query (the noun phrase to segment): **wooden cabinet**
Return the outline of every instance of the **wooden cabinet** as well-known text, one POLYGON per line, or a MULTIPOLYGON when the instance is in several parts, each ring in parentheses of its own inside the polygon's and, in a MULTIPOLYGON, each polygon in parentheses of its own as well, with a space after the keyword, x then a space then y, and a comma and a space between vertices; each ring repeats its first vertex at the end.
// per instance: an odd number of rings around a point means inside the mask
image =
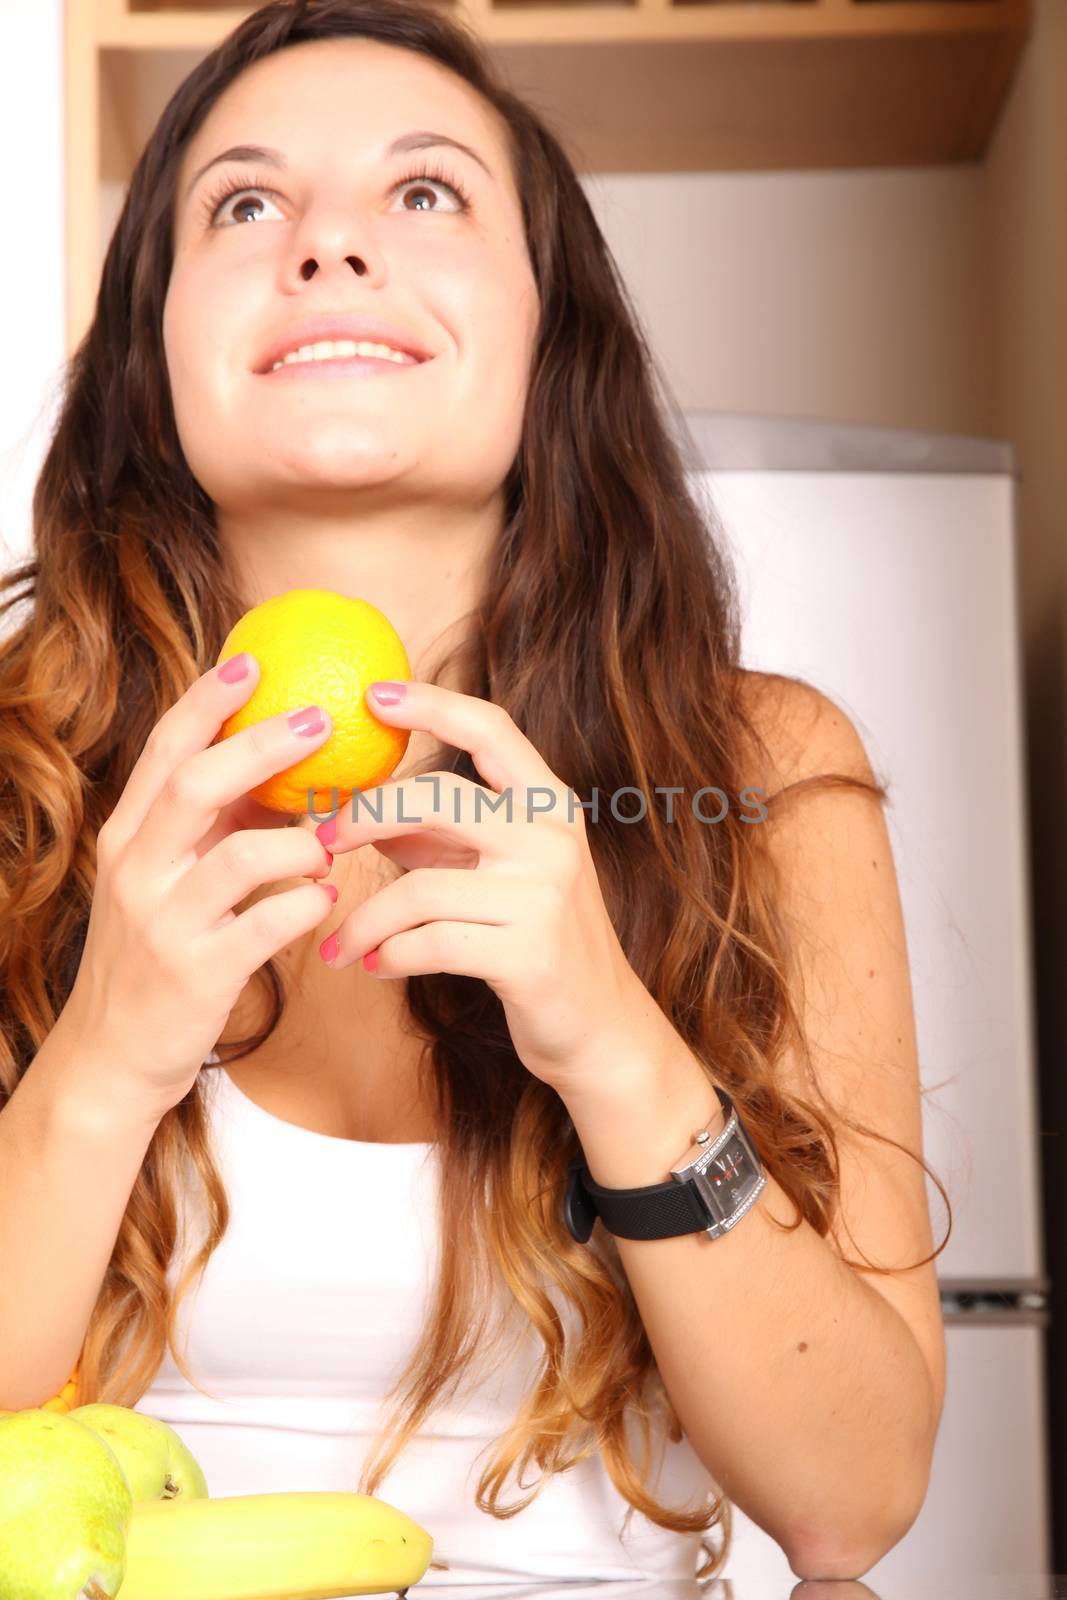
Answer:
MULTIPOLYGON (((479 33, 511 84, 544 115, 582 172, 805 169, 925 165, 980 160, 1010 84, 1031 21, 1029 0, 611 0, 439 0, 479 33)), ((200 0, 66 0, 68 348, 73 351, 91 316, 104 249, 122 193, 152 127, 178 82, 254 7, 223 7, 200 0)))

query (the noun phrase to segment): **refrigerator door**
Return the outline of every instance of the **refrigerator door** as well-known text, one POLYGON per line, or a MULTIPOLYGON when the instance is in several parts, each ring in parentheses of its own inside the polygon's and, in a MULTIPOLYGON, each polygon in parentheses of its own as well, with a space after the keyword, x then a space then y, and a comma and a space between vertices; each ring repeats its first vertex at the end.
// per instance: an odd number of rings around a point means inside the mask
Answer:
MULTIPOLYGON (((887 816, 905 918, 924 1094, 924 1157, 947 1188, 953 1208, 953 1234, 936 1262, 941 1285, 1045 1289, 1037 1142, 1012 461, 1010 447, 997 442, 689 412, 684 419, 693 443, 691 480, 735 561, 740 592, 744 666, 801 676, 840 704, 856 723, 877 776, 889 784, 887 816)), ((927 1178, 935 1247, 946 1235, 947 1211, 927 1178)))

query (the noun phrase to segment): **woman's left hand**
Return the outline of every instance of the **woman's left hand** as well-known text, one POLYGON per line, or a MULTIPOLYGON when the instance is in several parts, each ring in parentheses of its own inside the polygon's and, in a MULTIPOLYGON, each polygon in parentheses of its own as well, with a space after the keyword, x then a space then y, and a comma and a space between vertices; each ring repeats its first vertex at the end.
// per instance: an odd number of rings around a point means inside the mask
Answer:
POLYGON ((446 972, 483 978, 502 1001, 514 1048, 528 1071, 560 1091, 596 1088, 590 1076, 610 1071, 610 1042, 626 1036, 627 1012, 647 1014, 649 997, 620 946, 600 890, 578 798, 559 780, 505 710, 493 703, 422 681, 408 681, 400 703, 381 706, 369 690, 367 703, 376 717, 390 725, 424 731, 470 754, 486 786, 451 772, 425 773, 361 792, 315 831, 330 851, 338 854, 370 843, 409 871, 366 899, 319 948, 335 969, 360 961, 383 979, 446 972), (339 953, 330 961, 330 942, 337 937, 339 953))

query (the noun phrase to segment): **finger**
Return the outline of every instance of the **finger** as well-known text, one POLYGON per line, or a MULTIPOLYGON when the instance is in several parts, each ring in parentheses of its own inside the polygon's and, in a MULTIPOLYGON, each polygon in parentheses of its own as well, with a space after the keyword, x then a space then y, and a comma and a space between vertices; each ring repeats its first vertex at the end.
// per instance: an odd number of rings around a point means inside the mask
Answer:
POLYGON ((524 806, 511 795, 497 793, 449 771, 411 776, 370 790, 354 792, 350 803, 339 810, 336 817, 317 826, 315 834, 332 853, 342 853, 382 839, 414 837, 417 832, 434 832, 453 854, 473 853, 480 857, 501 858, 511 854, 513 847, 505 831, 510 819, 524 816, 524 806))
POLYGON ((475 922, 438 920, 413 929, 394 934, 377 947, 375 965, 366 968, 380 978, 396 978, 445 972, 482 979, 492 985, 504 985, 511 975, 507 943, 499 926, 486 926, 475 922))
POLYGON ((523 919, 532 911, 537 887, 483 872, 424 868, 408 873, 370 896, 345 918, 337 930, 338 954, 329 964, 337 968, 349 965, 399 932, 441 919, 501 926, 523 919))
POLYGON ((176 872, 188 866, 196 844, 214 823, 221 808, 234 801, 272 775, 295 764, 328 740, 333 727, 327 712, 323 711, 320 731, 301 735, 289 719, 296 713, 283 713, 253 723, 205 750, 195 752, 173 769, 129 848, 148 871, 163 862, 176 872))
POLYGON ((305 877, 326 878, 331 864, 328 854, 308 829, 238 830, 226 836, 174 885, 167 897, 167 913, 177 937, 192 938, 214 925, 258 888, 287 879, 305 877))
POLYGON ((195 753, 204 750, 218 734, 224 722, 250 698, 260 679, 258 659, 248 654, 248 674, 235 682, 225 682, 218 667, 206 671, 155 724, 126 782, 123 792, 104 828, 122 847, 138 832, 176 767, 195 753))
POLYGON ((333 909, 323 884, 303 884, 297 887, 266 896, 239 914, 228 912, 226 925, 203 936, 212 939, 212 957, 222 969, 235 971, 244 975, 246 981, 280 950, 315 929, 333 909))
POLYGON ((406 870, 422 867, 437 867, 444 868, 461 867, 469 871, 478 865, 478 852, 447 839, 435 831, 421 831, 394 838, 376 839, 370 842, 378 852, 406 870))
POLYGON ((558 787, 558 780, 532 743, 524 735, 507 712, 495 703, 419 680, 408 680, 403 686, 403 697, 397 704, 383 704, 374 696, 374 683, 369 686, 364 699, 371 714, 390 725, 430 732, 441 742, 469 752, 480 774, 499 793, 511 786, 517 795, 534 785, 558 787))

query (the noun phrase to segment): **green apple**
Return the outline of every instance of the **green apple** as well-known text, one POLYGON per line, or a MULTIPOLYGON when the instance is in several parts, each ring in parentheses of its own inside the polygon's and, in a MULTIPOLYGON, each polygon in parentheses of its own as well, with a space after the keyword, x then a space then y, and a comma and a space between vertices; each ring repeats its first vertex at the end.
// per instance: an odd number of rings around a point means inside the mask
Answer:
POLYGON ((0 1600, 114 1600, 125 1576, 127 1531, 134 1504, 121 1466, 105 1442, 68 1414, 29 1408, 0 1418, 0 1600))
POLYGON ((208 1497, 207 1485, 198 1463, 175 1431, 162 1421, 133 1409, 113 1404, 98 1402, 75 1408, 68 1414, 91 1430, 109 1446, 125 1473, 135 1504, 148 1500, 208 1497))

